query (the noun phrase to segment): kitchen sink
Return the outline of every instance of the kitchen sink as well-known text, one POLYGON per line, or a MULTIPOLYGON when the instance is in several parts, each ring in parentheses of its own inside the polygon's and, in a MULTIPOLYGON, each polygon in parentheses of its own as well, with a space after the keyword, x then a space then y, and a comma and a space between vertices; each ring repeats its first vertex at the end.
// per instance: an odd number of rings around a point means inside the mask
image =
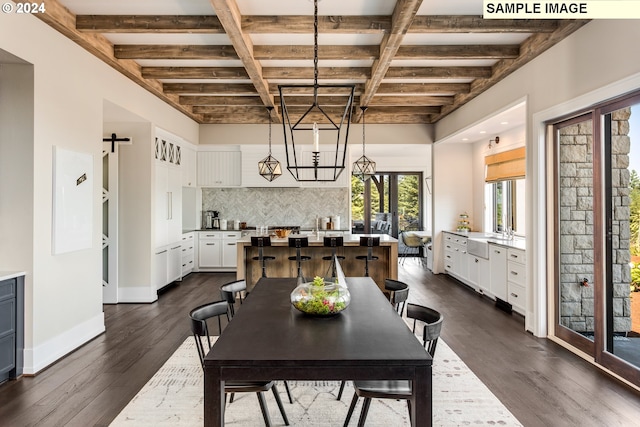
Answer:
POLYGON ((489 241, 485 239, 480 239, 468 238, 467 243, 467 250, 470 255, 477 256, 485 259, 489 259, 489 241))

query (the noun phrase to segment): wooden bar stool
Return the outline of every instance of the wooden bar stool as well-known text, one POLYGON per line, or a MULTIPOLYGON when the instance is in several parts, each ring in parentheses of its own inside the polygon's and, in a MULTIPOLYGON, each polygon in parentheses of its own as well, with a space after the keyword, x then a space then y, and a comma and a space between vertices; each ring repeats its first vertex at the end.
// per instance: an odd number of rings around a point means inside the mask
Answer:
POLYGON ((262 271, 262 277, 267 277, 266 272, 266 261, 274 260, 277 258, 274 256, 265 256, 263 252, 263 247, 271 247, 271 241, 269 236, 251 236, 251 245, 254 247, 258 247, 258 256, 251 258, 260 262, 262 271))
POLYGON ((308 237, 288 237, 288 247, 296 249, 296 255, 287 257, 291 261, 296 261, 297 273, 297 277, 299 282, 304 282, 305 280, 303 275, 301 266, 302 262, 311 260, 311 256, 301 255, 301 248, 308 247, 309 245, 308 237))
POLYGON ((336 254, 337 247, 344 247, 344 240, 343 236, 324 236, 323 243, 324 247, 330 247, 332 251, 332 255, 322 257, 323 260, 327 260, 332 261, 327 272, 331 271, 331 278, 336 278, 336 268, 335 261, 336 257, 340 260, 344 260, 346 257, 337 255, 336 254))
POLYGON ((360 255, 355 257, 356 259, 365 261, 365 276, 369 277, 369 261, 375 261, 379 259, 379 257, 373 255, 373 247, 380 246, 380 236, 364 236, 360 238, 360 246, 367 246, 367 255, 360 255))

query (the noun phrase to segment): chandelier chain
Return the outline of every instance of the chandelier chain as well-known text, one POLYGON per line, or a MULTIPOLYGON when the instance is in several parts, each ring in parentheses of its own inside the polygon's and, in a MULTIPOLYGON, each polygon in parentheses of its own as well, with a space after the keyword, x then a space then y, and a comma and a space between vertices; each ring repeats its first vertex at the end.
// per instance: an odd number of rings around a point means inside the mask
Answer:
POLYGON ((273 154, 272 153, 271 145, 272 139, 272 135, 271 131, 272 125, 272 113, 273 107, 269 106, 270 107, 267 107, 269 114, 269 130, 268 134, 269 148, 269 155, 273 154))
POLYGON ((318 83, 318 9, 317 0, 314 0, 314 86, 317 87, 318 83))

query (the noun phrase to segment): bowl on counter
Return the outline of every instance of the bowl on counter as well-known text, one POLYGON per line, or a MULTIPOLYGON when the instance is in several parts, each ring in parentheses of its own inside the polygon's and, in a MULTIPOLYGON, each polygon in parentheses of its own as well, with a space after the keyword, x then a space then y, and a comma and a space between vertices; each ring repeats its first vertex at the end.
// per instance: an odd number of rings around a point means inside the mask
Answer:
POLYGON ((289 229, 274 229, 275 233, 278 238, 284 238, 288 237, 291 232, 291 230, 289 229))

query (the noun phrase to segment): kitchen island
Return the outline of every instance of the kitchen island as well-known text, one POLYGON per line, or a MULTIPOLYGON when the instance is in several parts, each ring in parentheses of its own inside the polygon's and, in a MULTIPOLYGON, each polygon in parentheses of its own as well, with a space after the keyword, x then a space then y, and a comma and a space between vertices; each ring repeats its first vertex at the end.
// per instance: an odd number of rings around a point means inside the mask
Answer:
MULTIPOLYGON (((384 278, 398 279, 398 240, 386 234, 375 234, 374 237, 380 237, 380 247, 373 247, 373 255, 380 259, 369 262, 369 275, 381 289, 384 289, 384 278)), ((295 248, 288 248, 288 238, 279 238, 271 236, 271 242, 272 246, 264 248, 264 255, 275 256, 275 260, 267 261, 267 277, 296 277, 296 261, 290 261, 287 257, 296 255, 295 248)), ((302 269, 305 279, 312 280, 314 276, 324 277, 329 275, 330 262, 321 258, 331 254, 331 248, 322 246, 325 233, 321 232, 319 237, 314 233, 309 235, 309 247, 301 249, 302 254, 311 256, 312 260, 303 262, 302 269)), ((336 254, 346 257, 339 262, 347 278, 364 276, 365 268, 365 262, 354 257, 367 254, 367 247, 361 247, 359 243, 360 237, 369 235, 344 233, 344 246, 337 248, 336 254)), ((260 263, 252 258, 258 255, 258 248, 251 246, 251 236, 247 235, 237 241, 238 260, 237 273, 237 279, 246 279, 249 290, 257 283, 261 275, 261 268, 260 263)))

